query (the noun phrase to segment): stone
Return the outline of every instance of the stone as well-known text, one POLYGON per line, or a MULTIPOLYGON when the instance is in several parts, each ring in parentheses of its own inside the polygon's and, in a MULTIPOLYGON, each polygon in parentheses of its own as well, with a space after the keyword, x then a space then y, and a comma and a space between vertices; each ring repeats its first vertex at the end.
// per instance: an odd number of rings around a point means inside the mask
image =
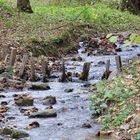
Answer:
POLYGON ((11 135, 13 131, 13 128, 9 127, 5 127, 4 129, 3 127, 2 134, 5 135, 11 135))
POLYGON ((28 117, 31 118, 46 118, 53 117, 57 117, 57 113, 55 109, 45 109, 44 111, 36 112, 37 113, 33 113, 28 117))
POLYGON ((50 88, 51 87, 47 85, 49 84, 43 83, 33 83, 30 88, 32 90, 49 90, 50 88))
POLYGON ((24 138, 25 137, 29 137, 29 134, 23 131, 14 130, 11 135, 11 138, 16 139, 24 138))
POLYGON ((0 95, 0 98, 6 98, 6 96, 4 95, 0 95))
POLYGON ((56 97, 52 96, 47 96, 44 98, 43 105, 52 105, 56 104, 56 97))
POLYGON ((8 108, 5 106, 4 105, 0 105, 0 113, 4 113, 7 112, 8 108))
POLYGON ((99 60, 98 65, 105 65, 105 62, 104 61, 100 61, 99 60))
POLYGON ((73 92, 74 89, 65 89, 64 92, 68 93, 73 92))
POLYGON ((26 109, 23 109, 25 108, 20 109, 20 112, 24 114, 25 116, 29 116, 31 113, 38 112, 38 108, 34 107, 26 109))
POLYGON ((26 127, 28 129, 36 128, 40 127, 40 124, 36 121, 33 122, 26 127))
POLYGON ((21 94, 23 95, 18 95, 18 96, 14 98, 15 104, 19 106, 33 106, 33 101, 34 101, 33 97, 27 94, 21 94))
POLYGON ((91 128, 92 127, 89 123, 85 123, 81 126, 84 128, 91 128))

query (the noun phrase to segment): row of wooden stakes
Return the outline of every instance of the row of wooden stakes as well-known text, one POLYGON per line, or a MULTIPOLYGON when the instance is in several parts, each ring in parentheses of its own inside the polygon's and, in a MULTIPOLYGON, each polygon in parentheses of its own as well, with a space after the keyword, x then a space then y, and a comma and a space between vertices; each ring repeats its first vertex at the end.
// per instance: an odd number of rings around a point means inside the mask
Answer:
MULTIPOLYGON (((91 63, 88 62, 84 63, 83 70, 79 79, 84 81, 88 81, 89 74, 90 68, 90 64, 91 63)), ((42 60, 42 70, 43 78, 43 82, 45 82, 46 76, 49 76, 50 74, 50 72, 48 68, 48 63, 45 59, 43 62, 42 60)), ((19 76, 22 78, 24 74, 24 69, 25 71, 26 64, 28 60, 28 55, 26 54, 24 55, 23 56, 23 57, 19 73, 19 76)), ((17 50, 16 48, 12 48, 10 58, 10 64, 9 62, 10 67, 13 67, 15 63, 16 58, 17 50)), ((62 76, 60 77, 60 81, 63 82, 67 82, 68 80, 68 79, 66 71, 65 64, 65 63, 63 59, 62 66, 62 76)), ((35 75, 35 66, 34 61, 32 56, 30 59, 31 68, 31 72, 30 79, 32 81, 34 81, 36 76, 35 75)), ((106 69, 102 77, 102 79, 108 79, 111 72, 110 69, 110 60, 107 60, 106 65, 106 69)), ((121 58, 118 54, 115 58, 116 62, 117 69, 117 73, 120 73, 121 71, 122 65, 121 58)), ((5 63, 7 60, 7 56, 5 59, 5 63)))

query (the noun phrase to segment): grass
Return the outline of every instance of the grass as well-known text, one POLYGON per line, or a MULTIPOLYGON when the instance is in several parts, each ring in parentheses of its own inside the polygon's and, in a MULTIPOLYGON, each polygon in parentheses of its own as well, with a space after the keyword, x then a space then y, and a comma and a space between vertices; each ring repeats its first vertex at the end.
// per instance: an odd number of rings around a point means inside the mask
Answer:
POLYGON ((104 81, 97 84, 97 91, 91 98, 92 103, 91 108, 93 111, 94 115, 98 115, 97 114, 101 116, 101 123, 103 124, 104 128, 105 129, 109 129, 116 128, 123 124, 126 118, 130 115, 136 110, 137 110, 139 106, 139 102, 140 88, 139 90, 140 84, 140 59, 139 59, 129 67, 124 69, 122 74, 114 79, 110 81, 104 81))
POLYGON ((70 30, 75 28, 81 32, 80 34, 85 34, 86 31, 87 34, 87 30, 85 31, 85 27, 88 27, 85 25, 90 25, 90 28, 94 31, 110 32, 115 31, 136 30, 140 30, 140 23, 139 25, 140 20, 139 16, 136 16, 127 12, 128 11, 122 13, 118 10, 114 8, 112 9, 109 4, 102 3, 98 3, 93 5, 89 5, 83 6, 83 1, 82 4, 78 4, 74 2, 69 5, 68 4, 66 0, 65 2, 61 0, 61 4, 62 5, 58 4, 58 0, 55 1, 55 3, 52 3, 52 1, 42 0, 31 0, 31 4, 34 12, 33 14, 19 13, 17 13, 15 9, 16 5, 16 1, 14 0, 0 0, 0 7, 3 7, 11 13, 14 15, 11 18, 3 17, 2 20, 5 24, 8 29, 14 30, 14 31, 11 37, 16 41, 14 42, 20 43, 20 46, 25 47, 26 47, 28 43, 32 38, 36 38, 38 40, 42 40, 46 42, 46 40, 50 40, 50 38, 57 37, 61 36, 70 30), (76 28, 79 27, 81 28, 76 28))

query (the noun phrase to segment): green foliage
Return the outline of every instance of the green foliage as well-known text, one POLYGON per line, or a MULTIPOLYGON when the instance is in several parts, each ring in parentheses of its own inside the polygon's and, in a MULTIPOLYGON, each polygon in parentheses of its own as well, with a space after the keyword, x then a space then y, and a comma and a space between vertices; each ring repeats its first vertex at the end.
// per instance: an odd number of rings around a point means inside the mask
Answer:
POLYGON ((140 35, 133 33, 132 33, 127 40, 124 41, 124 43, 126 46, 131 45, 140 44, 140 35))
MULTIPOLYGON (((93 115, 98 116, 100 115, 102 120, 102 124, 103 124, 105 129, 111 128, 115 128, 121 125, 127 117, 127 116, 131 114, 131 112, 135 110, 136 105, 134 101, 133 103, 133 96, 135 101, 135 95, 136 97, 139 93, 139 82, 140 82, 138 78, 140 75, 139 76, 139 72, 136 71, 134 65, 132 67, 124 70, 125 72, 125 74, 129 75, 130 79, 126 77, 126 81, 124 77, 117 77, 114 79, 110 81, 103 81, 96 84, 97 90, 91 97, 91 110, 93 111, 93 115)), ((109 35, 108 35, 109 37, 111 36, 109 35)))

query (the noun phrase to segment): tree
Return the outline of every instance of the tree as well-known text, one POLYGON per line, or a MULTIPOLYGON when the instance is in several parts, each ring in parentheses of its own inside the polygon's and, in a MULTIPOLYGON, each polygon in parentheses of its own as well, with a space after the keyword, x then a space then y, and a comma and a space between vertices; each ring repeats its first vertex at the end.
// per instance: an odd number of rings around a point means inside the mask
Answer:
POLYGON ((120 2, 120 7, 122 11, 126 9, 129 9, 127 10, 134 12, 132 13, 138 14, 140 11, 140 0, 120 0, 121 4, 120 2))
POLYGON ((17 7, 20 12, 22 12, 33 13, 30 3, 30 0, 17 0, 17 7))

